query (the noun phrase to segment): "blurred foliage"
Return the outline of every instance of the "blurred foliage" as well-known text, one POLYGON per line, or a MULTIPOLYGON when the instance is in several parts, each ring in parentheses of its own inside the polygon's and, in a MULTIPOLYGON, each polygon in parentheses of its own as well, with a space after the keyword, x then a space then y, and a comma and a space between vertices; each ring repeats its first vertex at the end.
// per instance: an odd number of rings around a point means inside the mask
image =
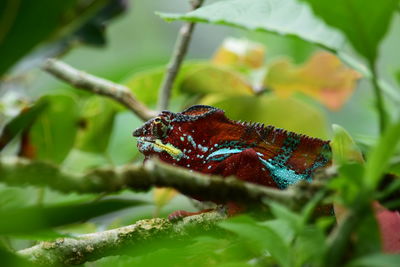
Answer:
MULTIPOLYGON (((268 213, 257 216, 241 215, 220 223, 215 233, 189 235, 177 241, 160 240, 147 246, 120 251, 124 256, 110 256, 86 265, 93 266, 318 266, 384 266, 398 266, 400 256, 383 254, 381 249, 389 247, 380 238, 390 240, 394 225, 387 227, 382 222, 397 223, 398 211, 388 210, 384 197, 400 188, 397 176, 386 184, 386 173, 400 175, 400 122, 392 123, 381 137, 376 134, 376 125, 368 81, 376 72, 370 68, 378 68, 392 120, 398 122, 400 91, 395 83, 386 81, 389 76, 399 79, 399 66, 377 65, 385 57, 397 58, 399 38, 393 33, 399 26, 398 1, 390 0, 384 2, 353 0, 327 2, 310 0, 230 0, 217 1, 185 14, 160 13, 162 18, 231 26, 242 30, 229 30, 229 34, 240 37, 223 39, 228 35, 219 28, 202 28, 200 24, 194 38, 190 58, 200 58, 185 61, 173 86, 171 110, 179 111, 193 104, 207 104, 222 108, 230 119, 259 122, 316 137, 332 140, 333 156, 339 175, 327 185, 328 197, 318 194, 298 213, 272 202, 268 213), (335 202, 335 214, 339 222, 343 222, 348 214, 356 214, 352 229, 343 233, 342 254, 338 252, 332 231, 337 224, 333 216, 312 216, 319 200, 327 204, 335 202), (360 55, 371 64, 364 67, 360 55), (385 41, 397 49, 389 51, 385 41), (376 209, 378 199, 383 199, 381 205, 376 209)), ((0 2, 0 70, 2 90, 11 89, 1 95, 1 129, 0 144, 1 156, 15 155, 50 162, 61 169, 79 173, 106 166, 115 167, 143 160, 130 133, 143 122, 128 111, 109 99, 81 92, 48 80, 33 68, 22 79, 14 68, 26 64, 36 66, 47 56, 63 55, 78 42, 98 46, 105 45, 104 25, 127 8, 127 1, 99 0, 88 1, 70 0, 61 2, 42 0, 38 2, 5 0, 0 2)), ((50 189, 0 184, 0 257, 4 266, 31 266, 13 253, 41 241, 108 229, 134 223, 139 219, 165 215, 179 209, 195 209, 189 201, 172 189, 157 189, 147 194, 125 191, 110 197, 104 194, 92 195, 60 194, 50 189)), ((150 107, 156 107, 159 85, 165 73, 165 62, 176 31, 174 24, 166 25, 153 14, 155 9, 169 11, 174 5, 160 1, 136 1, 128 14, 129 20, 121 21, 125 28, 118 31, 111 27, 109 45, 115 49, 95 51, 79 47, 65 58, 76 63, 76 67, 100 72, 128 86, 138 99, 150 107), (133 53, 141 60, 133 61, 133 53)), ((399 209, 398 198, 389 207, 399 209)))
POLYGON ((353 70, 348 68, 342 64, 338 58, 331 54, 324 52, 320 52, 313 55, 311 59, 302 66, 297 67, 292 65, 288 59, 284 59, 274 62, 270 67, 267 75, 264 80, 265 86, 274 89, 278 95, 286 96, 298 91, 311 96, 322 102, 329 108, 333 110, 339 110, 342 106, 351 96, 355 87, 356 81, 360 78, 360 74, 353 70))
POLYGON ((97 0, 93 1, 69 0, 60 3, 50 0, 41 0, 37 2, 5 0, 0 3, 0 16, 2 19, 0 26, 0 50, 3 56, 0 66, 0 76, 16 63, 20 59, 26 55, 39 45, 47 44, 49 46, 42 50, 43 55, 37 54, 39 58, 54 56, 64 53, 74 42, 80 42, 95 45, 105 45, 105 38, 103 34, 105 22, 122 12, 126 8, 123 0, 97 0))
POLYGON ((387 31, 393 15, 398 7, 398 0, 389 0, 378 6, 375 1, 371 0, 338 0, 334 2, 334 5, 328 7, 328 6, 320 1, 312 0, 301 0, 309 3, 317 16, 321 17, 327 24, 341 30, 346 36, 349 41, 357 51, 373 64, 375 63, 378 53, 378 46, 387 31), (362 13, 358 11, 362 9, 362 13), (342 19, 337 19, 339 17, 342 19))

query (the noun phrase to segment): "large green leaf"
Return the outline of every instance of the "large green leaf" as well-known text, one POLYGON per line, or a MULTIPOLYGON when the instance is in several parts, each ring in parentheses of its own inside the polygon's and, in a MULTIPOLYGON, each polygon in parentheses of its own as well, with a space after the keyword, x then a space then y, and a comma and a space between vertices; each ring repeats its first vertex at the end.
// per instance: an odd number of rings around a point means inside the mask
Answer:
POLYGON ((202 100, 202 103, 218 107, 225 110, 227 116, 232 119, 250 121, 263 123, 299 133, 306 134, 314 137, 327 138, 327 128, 326 119, 322 113, 315 108, 301 101, 294 98, 280 98, 272 94, 263 96, 245 96, 247 95, 232 96, 210 95, 202 100))
POLYGON ((88 21, 91 16, 96 14, 108 1, 106 0, 95 0, 90 2, 79 0, 66 0, 62 1, 44 0, 31 1, 19 0, 5 0, 0 2, 0 39, 0 50, 2 57, 0 64, 0 76, 19 60, 39 44, 43 42, 54 41, 67 36, 77 30, 79 26, 88 21))
POLYGON ((398 0, 386 0, 382 1, 368 0, 336 0, 327 2, 319 0, 301 0, 309 3, 313 9, 315 14, 320 17, 329 25, 341 30, 359 53, 372 62, 376 59, 379 44, 387 31, 394 13, 398 4, 398 0))
POLYGON ((341 49, 344 43, 344 37, 336 30, 328 26, 322 21, 315 17, 308 6, 293 0, 225 0, 208 5, 185 14, 170 14, 160 13, 160 16, 167 20, 180 20, 211 23, 234 26, 251 30, 264 31, 287 35, 293 35, 310 42, 318 44, 332 50, 337 50, 341 49))
POLYGON ((0 234, 15 234, 30 233, 33 231, 38 231, 52 227, 84 221, 89 219, 95 217, 126 208, 134 206, 142 205, 146 202, 135 200, 109 199, 92 202, 82 203, 71 203, 60 205, 54 205, 41 207, 37 206, 9 209, 0 209, 0 218, 8 218, 6 219, 0 220, 0 234))
POLYGON ((61 163, 69 152, 74 143, 77 131, 78 123, 78 108, 77 101, 72 97, 64 95, 51 95, 44 97, 43 101, 47 101, 49 103, 47 109, 43 112, 41 114, 32 127, 30 134, 30 140, 35 152, 35 158, 42 160, 47 160, 56 163, 61 163))

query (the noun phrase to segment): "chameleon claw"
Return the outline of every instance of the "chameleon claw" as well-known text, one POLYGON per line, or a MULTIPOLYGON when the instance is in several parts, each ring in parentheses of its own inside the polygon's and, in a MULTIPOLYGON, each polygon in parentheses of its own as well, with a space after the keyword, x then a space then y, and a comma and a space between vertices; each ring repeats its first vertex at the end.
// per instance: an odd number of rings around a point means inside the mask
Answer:
POLYGON ((168 220, 172 222, 175 222, 183 219, 183 218, 195 215, 197 215, 214 210, 215 209, 206 209, 196 212, 190 212, 182 210, 179 210, 175 211, 168 216, 168 220))
POLYGON ((168 214, 168 219, 170 222, 174 222, 182 220, 184 217, 191 216, 191 212, 189 212, 181 210, 179 210, 172 212, 169 216, 168 214))

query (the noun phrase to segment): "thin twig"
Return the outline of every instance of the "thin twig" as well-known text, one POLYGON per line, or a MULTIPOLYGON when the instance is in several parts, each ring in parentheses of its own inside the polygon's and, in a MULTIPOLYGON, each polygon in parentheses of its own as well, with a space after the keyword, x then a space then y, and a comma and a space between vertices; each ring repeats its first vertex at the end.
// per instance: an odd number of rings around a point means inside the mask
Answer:
MULTIPOLYGON (((159 90, 158 105, 158 110, 163 110, 168 109, 169 102, 172 88, 176 77, 179 71, 182 62, 186 54, 191 38, 195 26, 195 22, 186 22, 181 28, 179 32, 170 62, 168 64, 167 71, 164 77, 159 90)), ((191 0, 192 10, 199 8, 203 4, 204 0, 191 0)))
POLYGON ((132 254, 137 253, 137 249, 153 242, 168 241, 179 242, 186 237, 193 237, 193 234, 209 233, 211 231, 216 229, 216 224, 226 216, 216 211, 188 217, 176 223, 172 223, 166 219, 157 218, 139 221, 132 225, 96 233, 82 235, 75 238, 60 238, 52 242, 43 242, 35 246, 19 251, 18 254, 23 257, 34 263, 40 264, 40 266, 54 266, 79 265, 89 261, 94 261, 109 255, 118 254, 132 254), (196 227, 196 232, 192 231, 196 227))
POLYGON ((69 65, 57 59, 48 59, 43 66, 44 70, 58 78, 72 85, 77 88, 82 89, 97 94, 109 97, 115 100, 129 109, 133 112, 140 118, 143 120, 147 120, 157 115, 157 112, 151 110, 138 100, 137 100, 128 87, 100 78, 76 69, 69 65))

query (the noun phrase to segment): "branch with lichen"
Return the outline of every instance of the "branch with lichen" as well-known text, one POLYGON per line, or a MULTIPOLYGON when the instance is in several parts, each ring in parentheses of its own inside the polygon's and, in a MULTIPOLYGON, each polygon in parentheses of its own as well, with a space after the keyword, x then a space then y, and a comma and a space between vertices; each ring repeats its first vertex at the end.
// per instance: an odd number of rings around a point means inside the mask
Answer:
POLYGON ((12 185, 32 185, 47 186, 55 190, 66 193, 72 192, 83 193, 107 193, 119 191, 123 189, 130 189, 136 191, 146 191, 155 186, 164 187, 172 187, 187 195, 199 195, 204 200, 220 202, 232 201, 252 205, 264 205, 269 201, 276 201, 294 208, 299 207, 311 198, 314 192, 321 188, 320 182, 311 183, 303 182, 298 183, 287 190, 280 190, 241 181, 233 177, 223 177, 212 175, 206 175, 166 164, 156 160, 150 161, 143 165, 127 165, 122 167, 97 169, 85 174, 74 174, 60 170, 57 166, 47 163, 34 161, 18 158, 2 158, 0 162, 0 182, 12 185))
POLYGON ((216 223, 225 218, 225 216, 216 211, 193 216, 187 217, 180 221, 172 223, 166 219, 157 218, 138 221, 135 224, 97 233, 87 234, 72 238, 60 238, 52 242, 43 242, 35 246, 19 251, 18 254, 32 262, 45 266, 76 265, 82 264, 88 261, 93 261, 109 255, 128 253, 132 255, 135 247, 138 248, 162 240, 178 242, 188 236, 192 237, 196 233, 207 233, 215 229, 216 223), (196 232, 192 232, 195 227, 196 232))
POLYGON ((76 69, 69 65, 57 59, 47 59, 43 65, 42 68, 46 71, 59 79, 64 81, 79 89, 85 90, 96 94, 106 96, 111 98, 129 109, 140 118, 143 120, 147 120, 157 115, 156 111, 151 110, 142 103, 136 98, 128 87, 118 84, 112 82, 92 75, 76 69))
MULTIPOLYGON (((162 82, 159 90, 158 105, 159 110, 164 110, 168 108, 171 92, 172 87, 175 80, 178 74, 180 67, 185 56, 191 39, 194 28, 196 23, 191 22, 184 23, 179 32, 173 52, 169 64, 168 62, 167 70, 162 82)), ((192 10, 199 8, 203 4, 204 0, 192 0, 191 2, 192 10)))

